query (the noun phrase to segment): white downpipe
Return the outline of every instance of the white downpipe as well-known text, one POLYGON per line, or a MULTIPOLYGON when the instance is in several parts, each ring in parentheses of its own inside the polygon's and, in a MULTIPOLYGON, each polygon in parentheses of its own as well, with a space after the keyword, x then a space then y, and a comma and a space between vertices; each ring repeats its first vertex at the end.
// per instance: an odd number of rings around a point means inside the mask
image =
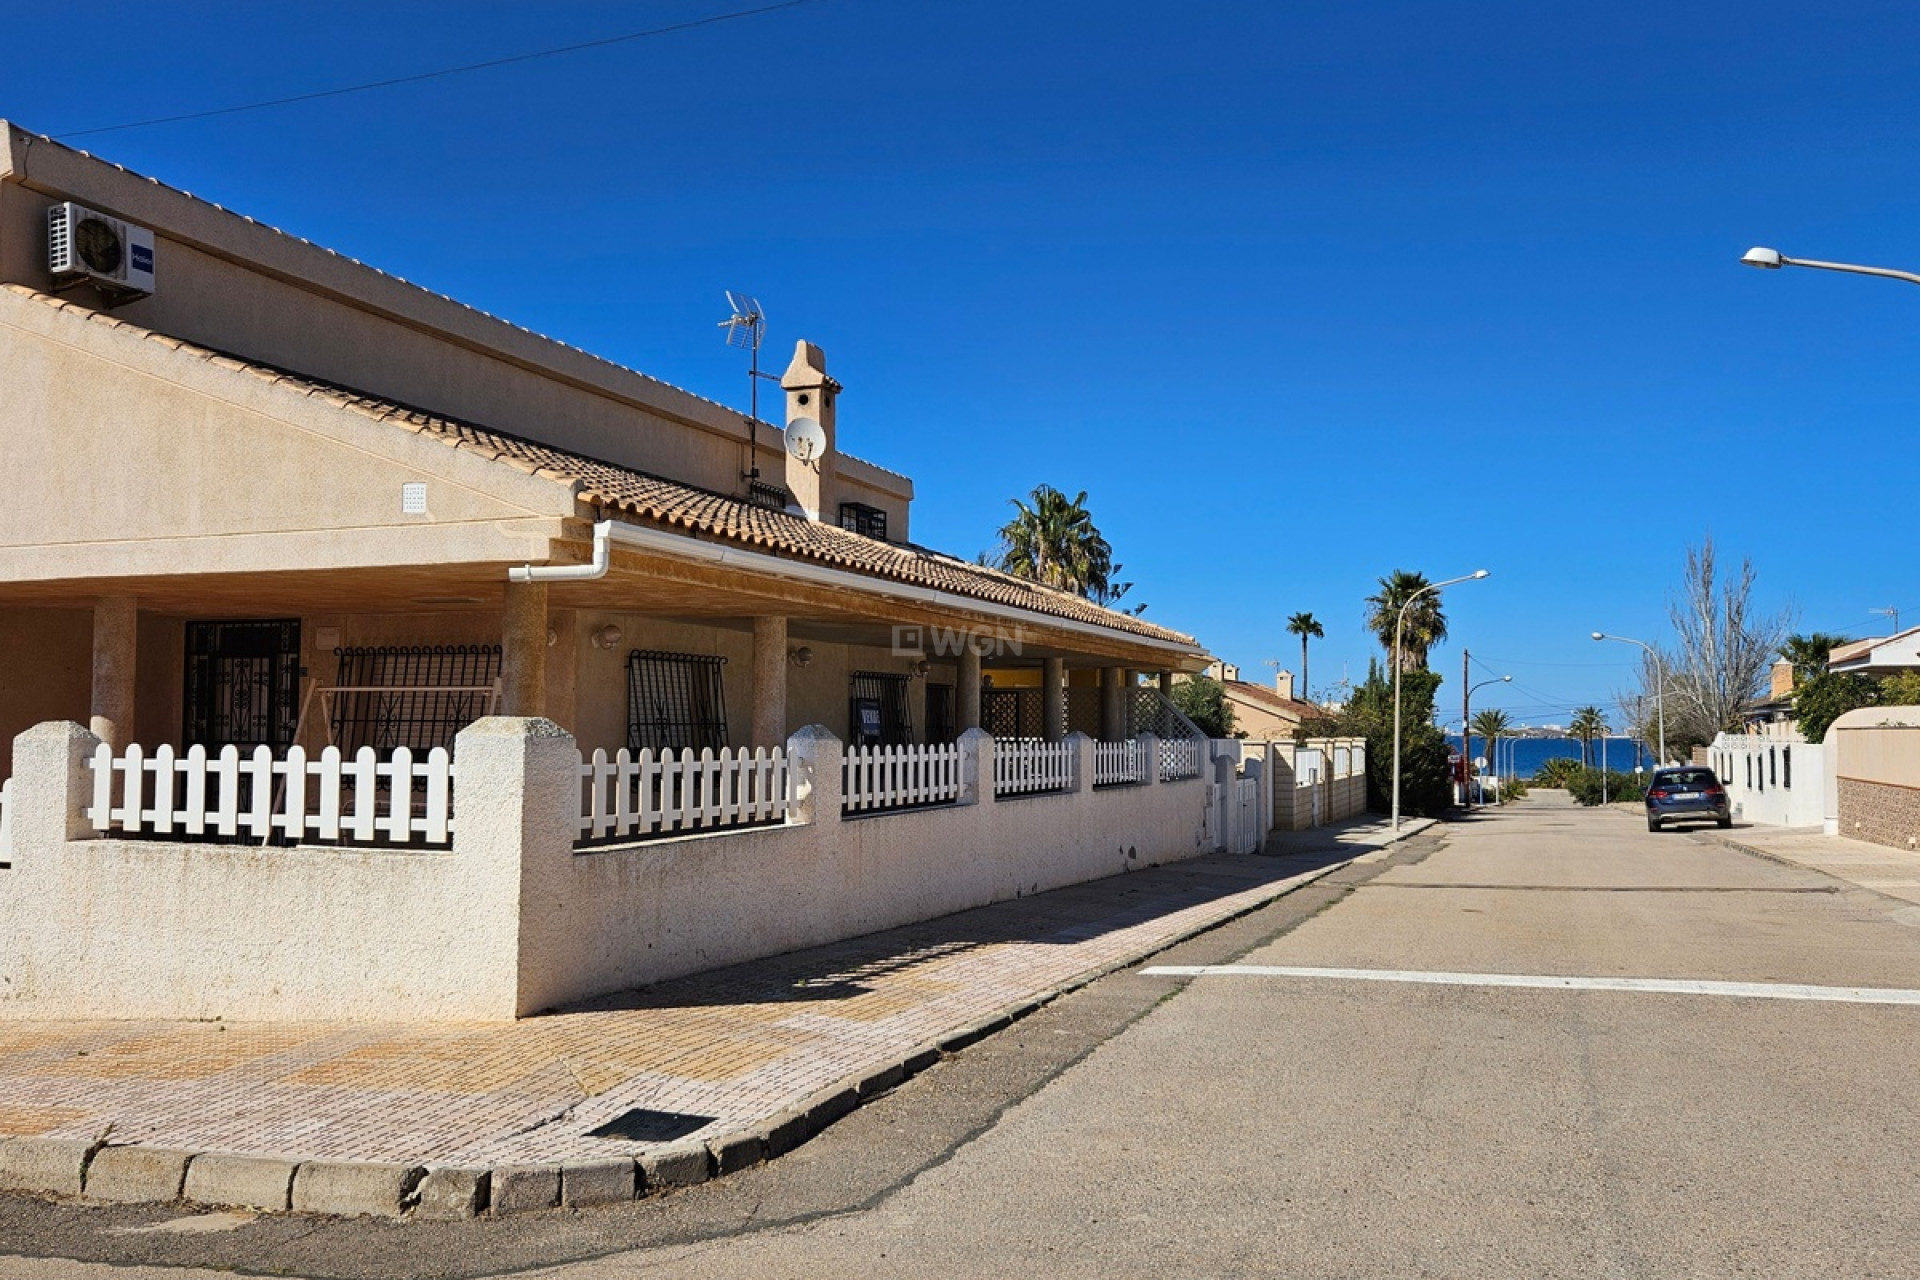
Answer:
MULTIPOLYGON (((949 593, 705 541, 684 534, 638 526, 618 521, 600 521, 594 525, 594 554, 591 563, 578 565, 517 566, 509 570, 509 580, 518 582, 593 580, 604 576, 610 568, 610 542, 678 558, 722 564, 772 576, 1020 622, 1034 622, 1033 612, 949 593)), ((1043 624, 1049 628, 1111 638, 1115 634, 1105 627, 1047 614, 1043 624)), ((1182 655, 1196 653, 1178 644, 1121 632, 1129 642, 1182 655)))
POLYGON ((573 565, 524 565, 508 569, 509 581, 519 583, 595 580, 604 577, 610 569, 611 545, 615 521, 599 521, 594 525, 592 558, 589 563, 573 565))

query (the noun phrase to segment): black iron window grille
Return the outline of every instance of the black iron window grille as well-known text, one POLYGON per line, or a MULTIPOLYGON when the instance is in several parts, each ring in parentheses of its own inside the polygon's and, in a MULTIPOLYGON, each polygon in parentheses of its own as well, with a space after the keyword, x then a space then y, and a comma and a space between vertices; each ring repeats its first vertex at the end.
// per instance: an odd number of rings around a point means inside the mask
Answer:
POLYGON ((860 745, 903 745, 914 742, 913 723, 908 698, 908 676, 884 673, 856 671, 850 677, 849 741, 860 745))
POLYGON ((727 659, 720 656, 634 650, 628 656, 628 747, 635 752, 644 749, 721 749, 729 745, 722 670, 727 659))
POLYGON ((300 624, 298 619, 189 623, 185 626, 184 743, 216 751, 230 744, 247 753, 263 743, 278 753, 292 744, 298 720, 300 668, 300 624))
POLYGON ((332 743, 349 756, 368 745, 385 756, 401 746, 420 753, 437 746, 452 750, 456 733, 491 710, 503 652, 498 645, 352 647, 335 649, 338 665, 335 690, 330 692, 329 726, 332 743))
POLYGON ((844 529, 882 540, 887 539, 887 514, 885 510, 861 503, 843 502, 839 508, 839 525, 844 529))

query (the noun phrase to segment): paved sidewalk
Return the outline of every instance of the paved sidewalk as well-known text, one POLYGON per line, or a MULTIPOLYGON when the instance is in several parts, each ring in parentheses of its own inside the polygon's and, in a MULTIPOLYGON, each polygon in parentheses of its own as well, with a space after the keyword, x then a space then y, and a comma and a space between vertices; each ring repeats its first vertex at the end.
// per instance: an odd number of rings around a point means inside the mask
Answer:
MULTIPOLYGON (((260 1207, 396 1213, 415 1204, 423 1169, 465 1170, 436 1211, 455 1217, 492 1202, 496 1210, 622 1198, 744 1167, 796 1145, 871 1095, 1071 988, 1263 904, 1392 838, 1380 821, 1277 836, 1260 857, 1207 856, 668 983, 513 1023, 0 1022, 0 1140, 0 1185, 71 1194, 105 1194, 94 1175, 117 1164, 119 1197, 165 1199, 234 1182, 206 1152, 265 1158, 267 1164, 224 1164, 256 1190, 227 1201, 260 1207)), ((1402 839, 1429 824, 1405 822, 1402 839)))
POLYGON ((1825 836, 1819 828, 1790 828, 1743 825, 1726 832, 1713 831, 1710 838, 1770 859, 1804 867, 1891 897, 1920 905, 1920 853, 1838 836, 1825 836))

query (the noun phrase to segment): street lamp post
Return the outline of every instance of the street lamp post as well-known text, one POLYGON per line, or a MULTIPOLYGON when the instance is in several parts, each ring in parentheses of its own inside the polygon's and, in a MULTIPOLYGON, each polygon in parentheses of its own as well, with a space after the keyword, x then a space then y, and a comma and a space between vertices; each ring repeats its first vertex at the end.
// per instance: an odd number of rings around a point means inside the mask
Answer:
POLYGON ((1405 615, 1409 607, 1422 596, 1448 586, 1489 576, 1489 570, 1479 569, 1468 575, 1429 584, 1410 595, 1397 613, 1392 656, 1393 675, 1394 718, 1392 780, 1391 831, 1398 833, 1400 826, 1402 721, 1401 679, 1401 652, 1405 615))
POLYGON ((1609 640, 1637 645, 1645 650, 1653 660, 1657 677, 1656 690, 1656 699, 1660 754, 1659 764, 1664 765, 1667 761, 1664 715, 1664 687, 1665 681, 1664 664, 1657 650, 1645 642, 1635 639, 1594 631, 1591 637, 1596 641, 1609 640))
MULTIPOLYGON (((1471 694, 1479 688, 1494 684, 1505 682, 1510 683, 1512 679, 1511 674, 1474 684, 1467 688, 1463 694, 1463 716, 1462 749, 1463 762, 1471 769, 1471 750, 1470 746, 1471 732, 1470 703, 1471 694)), ((1471 784, 1463 786, 1463 795, 1468 809, 1473 807, 1471 784)), ((1495 769, 1497 774, 1497 750, 1496 752, 1495 769)))
POLYGON ((1920 285, 1920 274, 1895 269, 1803 259, 1791 258, 1771 248, 1756 247, 1749 250, 1741 259, 1743 264, 1763 269, 1776 270, 1784 266, 1795 266, 1830 270, 1896 279, 1920 285))

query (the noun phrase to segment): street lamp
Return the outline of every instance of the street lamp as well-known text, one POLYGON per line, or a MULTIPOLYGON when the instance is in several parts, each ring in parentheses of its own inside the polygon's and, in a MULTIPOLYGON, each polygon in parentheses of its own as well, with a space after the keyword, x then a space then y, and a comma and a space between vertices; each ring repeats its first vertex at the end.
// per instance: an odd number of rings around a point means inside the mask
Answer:
POLYGON ((1653 660, 1657 676, 1656 697, 1660 754, 1660 765, 1667 764, 1667 756, 1664 719, 1664 666, 1658 651, 1644 641, 1593 631, 1592 638, 1596 641, 1609 640, 1637 645, 1645 650, 1653 660))
MULTIPOLYGON (((1480 688, 1503 682, 1510 683, 1512 679, 1511 675, 1505 675, 1469 686, 1463 694, 1462 759, 1470 771, 1471 767, 1470 744, 1471 732, 1470 701, 1472 693, 1480 688)), ((1473 805, 1471 788, 1463 783, 1463 795, 1466 801, 1466 807, 1470 809, 1473 805)), ((1495 771, 1498 771, 1496 751, 1495 771)))
MULTIPOLYGON (((1401 683, 1401 652, 1405 614, 1410 606, 1422 596, 1448 586, 1489 576, 1489 570, 1479 569, 1468 575, 1429 584, 1414 592, 1402 605, 1397 613, 1392 656, 1393 670, 1394 724, 1391 829, 1396 834, 1400 827, 1402 720, 1401 683)), ((1463 741, 1466 730, 1463 724, 1463 741)))
POLYGON ((1842 263, 1790 258, 1771 248, 1756 247, 1749 250, 1741 259, 1743 264, 1763 269, 1776 270, 1784 266, 1795 266, 1830 270, 1889 278, 1920 284, 1920 274, 1893 269, 1842 263))

